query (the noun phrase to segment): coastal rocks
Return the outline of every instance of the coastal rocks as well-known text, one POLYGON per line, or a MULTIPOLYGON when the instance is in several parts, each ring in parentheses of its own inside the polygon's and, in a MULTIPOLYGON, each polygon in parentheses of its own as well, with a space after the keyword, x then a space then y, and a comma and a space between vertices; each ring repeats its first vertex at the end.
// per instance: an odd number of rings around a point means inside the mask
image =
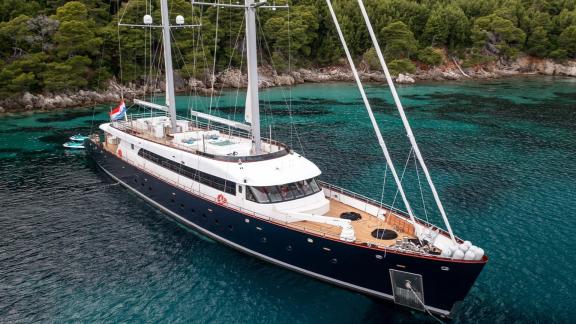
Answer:
POLYGON ((415 82, 414 78, 411 77, 411 76, 403 74, 399 74, 397 78, 395 80, 396 83, 403 84, 414 84, 415 82))
MULTIPOLYGON (((502 61, 496 61, 470 67, 460 67, 463 63, 455 59, 440 66, 431 67, 423 65, 418 66, 415 74, 400 74, 395 79, 396 83, 403 84, 412 84, 419 80, 441 81, 446 80, 486 79, 519 75, 532 74, 567 76, 576 77, 576 61, 572 60, 560 62, 548 59, 544 59, 526 56, 521 56, 514 60, 502 61)), ((164 92, 164 79, 160 77, 156 82, 133 82, 126 84, 119 84, 115 79, 110 80, 105 90, 96 91, 80 90, 76 92, 34 94, 27 92, 19 96, 4 98, 0 99, 0 113, 7 113, 12 111, 33 110, 48 110, 119 102, 121 95, 124 99, 129 100, 151 94, 164 92)), ((353 75, 345 61, 341 64, 317 69, 309 69, 301 68, 292 72, 280 73, 266 65, 259 67, 259 87, 264 88, 278 86, 288 86, 308 82, 321 83, 319 82, 354 81, 353 75)), ((219 90, 226 88, 247 88, 247 75, 239 69, 231 68, 223 71, 216 75, 213 91, 210 76, 206 76, 203 80, 192 78, 175 77, 177 85, 176 91, 185 92, 206 96, 217 95, 219 90)), ((378 70, 371 71, 366 68, 358 74, 363 81, 385 83, 386 79, 382 71, 378 70)))

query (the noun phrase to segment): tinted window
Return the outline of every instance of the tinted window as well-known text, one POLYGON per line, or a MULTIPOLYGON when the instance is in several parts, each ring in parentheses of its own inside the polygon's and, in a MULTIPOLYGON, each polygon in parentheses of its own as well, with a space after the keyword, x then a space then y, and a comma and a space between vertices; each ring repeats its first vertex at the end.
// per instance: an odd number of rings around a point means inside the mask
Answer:
POLYGON ((272 203, 293 200, 314 194, 322 190, 313 178, 311 179, 275 186, 261 186, 247 187, 247 193, 246 197, 248 200, 260 203, 272 203))
POLYGON ((152 162, 188 178, 221 191, 234 195, 236 194, 236 183, 221 178, 183 165, 182 164, 143 149, 139 149, 138 155, 152 162))

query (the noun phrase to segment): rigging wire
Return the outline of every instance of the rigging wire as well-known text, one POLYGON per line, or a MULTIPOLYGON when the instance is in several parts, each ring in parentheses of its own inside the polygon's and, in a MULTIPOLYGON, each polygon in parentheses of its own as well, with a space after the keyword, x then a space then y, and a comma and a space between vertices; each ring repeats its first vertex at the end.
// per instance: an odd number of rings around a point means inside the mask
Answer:
MULTIPOLYGON (((296 136, 297 140, 303 155, 305 155, 304 147, 303 146, 298 132, 294 124, 292 111, 291 107, 292 101, 292 87, 290 87, 289 91, 288 101, 284 90, 281 88, 279 88, 286 106, 288 108, 289 116, 291 122, 290 129, 291 143, 292 141, 292 131, 296 136)), ((262 25, 258 13, 257 13, 256 17, 258 21, 258 25, 264 41, 265 47, 268 53, 273 70, 277 73, 276 67, 272 58, 272 53, 268 42, 262 29, 262 25)), ((288 36, 289 48, 288 54, 289 62, 289 70, 291 75, 291 42, 290 19, 290 7, 288 7, 288 28, 289 38, 288 36)))
MULTIPOLYGON (((401 175, 400 180, 400 186, 401 184, 403 179, 409 162, 413 151, 413 148, 411 147, 410 151, 409 151, 407 159, 405 163, 404 168, 401 175)), ((399 190, 398 187, 394 196, 393 203, 392 201, 391 207, 393 208, 398 194, 399 192, 399 190)))
POLYGON ((414 154, 414 160, 417 178, 422 202, 424 212, 427 223, 429 223, 429 221, 426 206, 423 191, 419 174, 418 162, 416 157, 414 154))
MULTIPOLYGON (((120 87, 121 97, 124 101, 124 97, 123 78, 122 57, 122 53, 120 35, 120 25, 119 25, 122 21, 129 5, 129 3, 127 3, 124 9, 124 11, 117 25, 117 37, 118 41, 119 63, 119 67, 120 87)), ((119 7, 120 9, 120 4, 121 0, 117 0, 118 9, 119 7)))
MULTIPOLYGON (((218 5, 220 1, 218 0, 216 3, 216 18, 214 46, 213 59, 212 72, 211 83, 210 104, 209 109, 209 113, 211 113, 213 105, 214 90, 214 86, 216 77, 215 74, 216 74, 215 67, 216 69, 217 51, 218 40, 219 20, 220 6, 218 5)), ((209 124, 210 126, 210 121, 209 124)))

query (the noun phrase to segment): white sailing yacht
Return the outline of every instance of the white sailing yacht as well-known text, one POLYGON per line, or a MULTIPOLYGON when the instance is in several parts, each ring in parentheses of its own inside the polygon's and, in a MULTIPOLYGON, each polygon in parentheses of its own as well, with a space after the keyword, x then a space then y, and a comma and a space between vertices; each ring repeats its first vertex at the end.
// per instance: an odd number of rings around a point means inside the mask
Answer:
MULTIPOLYGON (((358 2, 380 60, 415 154, 423 170, 445 224, 446 230, 417 218, 410 205, 379 129, 343 36, 330 0, 326 0, 390 171, 406 208, 406 212, 319 180, 321 171, 315 164, 284 144, 261 136, 260 130, 256 27, 256 10, 283 8, 263 1, 245 0, 243 4, 227 4, 191 1, 193 6, 217 6, 237 8, 245 12, 248 88, 246 99, 245 123, 192 111, 192 118, 177 117, 176 110, 170 31, 171 27, 182 27, 184 19, 178 15, 174 26, 170 24, 167 0, 161 0, 161 25, 155 27, 162 28, 166 82, 166 105, 137 100, 133 103, 165 113, 133 115, 100 125, 100 132, 85 142, 90 155, 108 175, 182 224, 228 246, 272 263, 336 285, 423 311, 449 316, 457 304, 464 299, 488 259, 483 250, 454 235, 395 89, 362 1, 358 2)), ((153 27, 152 17, 146 14, 143 27, 153 27)))

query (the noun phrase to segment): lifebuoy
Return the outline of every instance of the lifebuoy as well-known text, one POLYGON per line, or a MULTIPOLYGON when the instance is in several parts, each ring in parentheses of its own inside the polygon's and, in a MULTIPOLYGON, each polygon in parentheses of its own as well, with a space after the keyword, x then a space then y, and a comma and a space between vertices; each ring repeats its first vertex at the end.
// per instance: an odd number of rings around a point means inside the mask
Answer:
POLYGON ((223 194, 219 194, 217 197, 217 200, 218 204, 223 205, 225 205, 227 203, 227 199, 225 198, 223 194))
POLYGON ((122 157, 122 150, 120 149, 117 150, 117 155, 120 157, 122 157))

